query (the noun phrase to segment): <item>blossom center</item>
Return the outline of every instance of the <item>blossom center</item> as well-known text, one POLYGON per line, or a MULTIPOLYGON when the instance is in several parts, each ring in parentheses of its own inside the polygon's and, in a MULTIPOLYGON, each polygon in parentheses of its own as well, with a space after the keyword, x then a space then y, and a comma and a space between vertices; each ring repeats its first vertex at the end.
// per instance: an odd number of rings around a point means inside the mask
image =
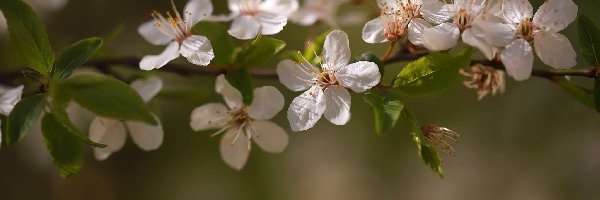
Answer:
MULTIPOLYGON (((165 16, 157 11, 153 11, 150 15, 154 18, 155 22, 154 26, 164 34, 171 38, 179 43, 181 43, 191 35, 191 29, 193 25, 182 18, 181 14, 178 12, 173 0, 171 0, 172 9, 174 14, 173 16, 168 10, 165 16)), ((186 15, 190 16, 193 14, 187 11, 186 15)))
POLYGON ((337 85, 338 82, 336 77, 333 71, 326 69, 324 71, 319 74, 318 73, 317 83, 323 88, 325 88, 332 85, 337 85))
POLYGON ((249 124, 250 119, 248 115, 246 106, 242 106, 244 107, 237 109, 235 108, 231 110, 229 112, 231 116, 228 120, 228 124, 231 124, 237 126, 238 128, 242 128, 247 125, 249 124))
POLYGON ((517 28, 517 36, 526 40, 529 41, 533 40, 535 26, 531 20, 527 18, 527 19, 522 20, 518 25, 517 28))
POLYGON ((396 4, 400 7, 391 7, 385 2, 380 3, 381 9, 382 7, 381 16, 385 18, 385 22, 384 33, 386 38, 390 41, 394 41, 401 40, 408 33, 407 29, 409 24, 412 19, 420 16, 421 5, 414 4, 410 2, 402 2, 398 1, 396 4))
POLYGON ((473 15, 469 14, 469 12, 463 7, 461 7, 458 11, 458 12, 454 19, 454 23, 457 25, 460 30, 464 30, 470 27, 473 19, 473 15))

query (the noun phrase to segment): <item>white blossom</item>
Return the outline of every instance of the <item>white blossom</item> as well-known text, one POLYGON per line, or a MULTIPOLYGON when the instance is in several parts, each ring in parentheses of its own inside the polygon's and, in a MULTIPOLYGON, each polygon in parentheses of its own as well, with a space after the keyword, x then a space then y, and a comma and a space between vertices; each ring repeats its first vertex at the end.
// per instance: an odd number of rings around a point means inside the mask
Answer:
MULTIPOLYGON (((104 118, 99 116, 93 119, 89 127, 89 137, 91 141, 108 145, 104 148, 94 148, 94 154, 97 160, 105 160, 113 153, 118 151, 124 146, 128 132, 136 145, 144 151, 149 151, 158 149, 162 144, 164 136, 163 128, 158 118, 155 114, 154 117, 158 123, 158 125, 149 125, 142 122, 104 118)), ((129 85, 134 89, 135 89, 145 102, 150 101, 161 90, 163 83, 161 79, 157 77, 152 77, 145 80, 136 80, 129 85)))
POLYGON ((221 156, 225 163, 236 170, 241 170, 244 166, 250 153, 252 140, 261 148, 265 151, 271 153, 282 153, 288 144, 288 136, 284 129, 272 122, 268 121, 283 109, 284 103, 284 96, 274 87, 268 86, 256 88, 253 93, 254 99, 250 106, 244 105, 243 101, 242 94, 225 79, 224 74, 217 77, 215 86, 216 92, 222 95, 226 105, 219 103, 208 103, 194 109, 191 115, 190 127, 195 131, 201 131, 213 129, 221 129, 211 135, 213 137, 223 133, 220 144, 220 150, 221 156))
POLYGON ((181 55, 186 58, 191 63, 196 65, 207 66, 215 56, 209 39, 204 36, 192 34, 191 29, 195 24, 211 15, 213 11, 212 3, 208 0, 190 0, 186 5, 183 13, 179 13, 172 0, 171 2, 174 14, 169 13, 165 16, 155 11, 152 14, 154 20, 144 23, 138 28, 138 32, 149 42, 154 45, 167 45, 166 49, 159 55, 148 55, 143 58, 140 63, 141 70, 149 70, 158 69, 162 67, 172 60, 176 59, 181 55))
POLYGON ((273 35, 279 33, 287 23, 289 16, 297 10, 299 5, 297 0, 228 0, 228 6, 231 12, 230 16, 225 19, 232 19, 233 23, 228 31, 230 35, 242 40, 246 40, 254 38, 259 34, 266 35, 273 35))
POLYGON ((279 63, 277 67, 277 73, 281 82, 292 91, 306 91, 292 101, 287 113, 288 119, 293 131, 303 131, 313 127, 316 122, 320 119, 323 114, 332 123, 338 125, 344 125, 350 120, 350 109, 351 99, 350 94, 346 88, 349 88, 358 93, 363 92, 377 85, 380 81, 381 75, 377 66, 374 62, 361 61, 351 64, 349 64, 351 54, 349 46, 348 36, 344 31, 336 30, 330 33, 325 40, 323 52, 323 62, 320 69, 307 62, 303 63, 297 63, 289 60, 285 60, 279 63))
POLYGON ((420 18, 424 7, 434 6, 435 2, 431 0, 378 0, 378 5, 381 10, 381 16, 366 23, 363 29, 362 36, 363 40, 368 43, 381 43, 389 41, 395 41, 403 39, 407 35, 412 44, 419 45, 423 43, 421 36, 422 30, 433 27, 430 23, 420 18))
POLYGON ((533 42, 536 54, 542 62, 554 68, 561 69, 573 68, 576 64, 576 53, 569 40, 563 35, 558 32, 564 29, 576 19, 578 7, 570 0, 549 0, 541 6, 534 16, 532 5, 526 0, 504 0, 502 7, 504 19, 508 22, 512 31, 508 36, 516 39, 506 46, 505 50, 501 53, 501 59, 505 66, 508 75, 519 81, 528 79, 531 75, 534 60, 533 49, 530 43, 533 42))
POLYGON ((348 0, 304 0, 302 6, 295 12, 290 16, 290 20, 294 22, 303 26, 309 26, 314 24, 318 21, 322 21, 331 27, 339 27, 336 18, 337 10, 339 6, 348 0))
MULTIPOLYGON (((21 85, 14 88, 10 88, 0 87, 0 115, 8 116, 15 106, 21 99, 22 92, 24 87, 25 86, 21 85)), ((0 129, 0 146, 2 142, 2 133, 0 129)), ((0 123, 1 125, 1 120, 0 123)))
POLYGON ((492 59, 499 49, 493 45, 506 45, 510 41, 511 37, 497 37, 512 31, 507 25, 502 23, 502 19, 494 15, 497 11, 498 5, 496 1, 476 0, 455 0, 448 4, 435 4, 436 6, 425 7, 424 16, 427 20, 440 25, 427 29, 422 32, 423 45, 428 49, 435 51, 440 51, 447 50, 457 45, 459 39, 462 35, 462 41, 471 46, 478 48, 488 59, 492 59), (487 9, 492 7, 492 11, 487 9))

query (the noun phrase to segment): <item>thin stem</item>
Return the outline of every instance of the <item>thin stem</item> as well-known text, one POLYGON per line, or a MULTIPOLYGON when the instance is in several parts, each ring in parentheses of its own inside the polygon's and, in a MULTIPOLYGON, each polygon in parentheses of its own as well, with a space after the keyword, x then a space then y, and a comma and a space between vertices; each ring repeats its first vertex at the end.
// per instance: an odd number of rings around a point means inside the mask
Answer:
MULTIPOLYGON (((598 78, 599 67, 589 67, 587 68, 561 69, 534 69, 532 72, 532 76, 536 76, 538 77, 552 79, 558 76, 575 76, 593 78, 598 78)), ((491 61, 473 60, 471 64, 480 64, 492 67, 496 69, 506 71, 505 67, 500 61, 496 60, 491 61)))
POLYGON ((391 41, 389 46, 385 54, 381 59, 381 60, 385 62, 385 60, 386 62, 394 50, 395 49, 396 41, 391 41))

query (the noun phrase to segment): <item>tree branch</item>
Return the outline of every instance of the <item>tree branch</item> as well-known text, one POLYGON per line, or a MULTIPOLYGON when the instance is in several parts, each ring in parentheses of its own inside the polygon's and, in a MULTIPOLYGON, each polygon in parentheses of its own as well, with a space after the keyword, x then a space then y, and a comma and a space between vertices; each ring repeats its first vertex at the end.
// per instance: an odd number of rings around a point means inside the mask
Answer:
MULTIPOLYGON (((598 73, 599 69, 598 67, 589 67, 587 68, 561 69, 533 69, 532 76, 535 76, 543 78, 553 79, 559 76, 576 76, 592 78, 597 78, 599 77, 598 73)), ((485 66, 489 66, 494 68, 500 70, 506 71, 506 69, 501 61, 495 60, 491 61, 483 60, 473 60, 471 65, 476 64, 481 64, 485 66)))

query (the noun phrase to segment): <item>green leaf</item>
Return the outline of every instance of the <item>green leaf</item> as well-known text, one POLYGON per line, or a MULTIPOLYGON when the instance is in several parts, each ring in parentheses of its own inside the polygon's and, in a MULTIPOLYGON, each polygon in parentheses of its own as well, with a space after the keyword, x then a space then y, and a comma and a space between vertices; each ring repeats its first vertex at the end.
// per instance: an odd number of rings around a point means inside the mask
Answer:
POLYGON ((37 82, 42 82, 44 78, 39 72, 30 69, 26 69, 21 71, 24 77, 25 77, 29 80, 37 82))
POLYGON ((581 14, 578 18, 579 40, 581 47, 581 51, 586 60, 592 65, 596 66, 600 66, 600 30, 592 20, 585 14, 581 14))
POLYGON ((10 113, 8 117, 7 125, 6 142, 9 146, 15 144, 28 134, 30 129, 31 129, 43 110, 44 104, 44 95, 34 95, 24 98, 18 102, 10 113))
POLYGON ((229 83, 234 87, 238 89, 242 94, 244 102, 246 105, 250 105, 252 102, 253 98, 253 94, 251 78, 246 68, 241 68, 233 72, 226 74, 226 78, 229 83))
POLYGON ((103 39, 94 37, 96 38, 89 38, 81 40, 75 43, 66 49, 58 58, 54 69, 53 74, 54 79, 64 79, 68 77, 72 74, 73 70, 82 65, 94 55, 103 44, 103 39))
POLYGON ((285 47, 286 43, 283 41, 273 38, 260 35, 254 40, 245 48, 239 53, 237 59, 237 63, 242 67, 252 67, 259 66, 264 64, 285 47))
MULTIPOLYGON (((581 48, 581 51, 584 57, 590 64, 600 68, 600 30, 594 22, 586 15, 582 13, 578 18, 579 35, 581 48)), ((594 107, 596 111, 600 112, 600 79, 596 78, 594 87, 593 96, 594 107)), ((582 97, 577 97, 575 98, 582 100, 582 97)))
POLYGON ((387 91, 375 90, 370 90, 363 96, 364 100, 372 107, 374 113, 376 134, 379 136, 383 136, 384 134, 389 132, 396 124, 402 112, 404 105, 402 101, 398 95, 392 93, 387 91))
POLYGON ((313 38, 313 39, 306 47, 304 51, 304 57, 312 64, 316 66, 320 64, 321 60, 322 59, 318 57, 314 54, 320 55, 322 52, 323 48, 326 38, 331 31, 332 30, 328 30, 313 38))
POLYGON ((228 28, 221 24, 215 22, 205 21, 200 21, 192 28, 192 32, 197 35, 201 35, 206 37, 209 39, 215 54, 215 58, 211 61, 215 64, 222 67, 227 67, 231 65, 233 56, 234 43, 230 36, 228 32, 228 28))
POLYGON ((29 5, 20 0, 0 0, 0 10, 2 11, 7 23, 11 39, 15 45, 16 49, 25 60, 28 66, 43 75, 48 75, 51 70, 55 60, 55 56, 43 24, 38 16, 29 5))
POLYGON ((106 145, 98 143, 92 141, 88 138, 87 134, 82 133, 70 120, 66 111, 70 101, 71 101, 71 97, 69 93, 64 88, 60 87, 60 84, 55 83, 51 83, 49 93, 50 97, 47 105, 50 110, 52 114, 56 119, 66 130, 80 141, 92 146, 102 148, 106 147, 106 145))
POLYGON ((444 176, 441 164, 443 163, 436 149, 428 143, 422 137, 421 125, 413 115, 405 108, 402 113, 403 117, 409 125, 411 129, 410 134, 417 148, 418 154, 422 161, 441 177, 443 178, 444 176))
POLYGON ((472 53, 472 48, 468 47, 454 56, 438 53, 434 53, 427 56, 423 57, 416 61, 410 63, 398 74, 393 87, 395 87, 402 93, 409 96, 435 96, 444 93, 458 82, 460 78, 459 69, 468 67, 471 61, 470 57, 472 53))
POLYGON ((66 90, 70 97, 81 106, 103 117, 125 120, 134 120, 153 125, 157 125, 157 122, 138 93, 125 83, 116 79, 105 76, 86 74, 88 75, 80 75, 63 80, 59 86, 66 90))
POLYGON ((48 113, 42 118, 42 131, 47 149, 52 157, 54 164, 58 167, 60 175, 65 178, 67 178, 78 172, 81 168, 84 162, 84 155, 79 141, 72 135, 69 132, 53 115, 48 113))
POLYGON ((383 63, 380 59, 379 57, 370 52, 365 52, 356 58, 355 57, 355 61, 367 61, 375 63, 378 67, 381 74, 384 74, 385 70, 384 64, 383 63))
MULTIPOLYGON (((575 84, 566 80, 562 79, 558 81, 558 85, 562 88, 577 100, 593 109, 595 108, 594 103, 594 95, 595 93, 591 90, 575 84)), ((596 84, 598 84, 598 81, 596 81, 596 84)))

